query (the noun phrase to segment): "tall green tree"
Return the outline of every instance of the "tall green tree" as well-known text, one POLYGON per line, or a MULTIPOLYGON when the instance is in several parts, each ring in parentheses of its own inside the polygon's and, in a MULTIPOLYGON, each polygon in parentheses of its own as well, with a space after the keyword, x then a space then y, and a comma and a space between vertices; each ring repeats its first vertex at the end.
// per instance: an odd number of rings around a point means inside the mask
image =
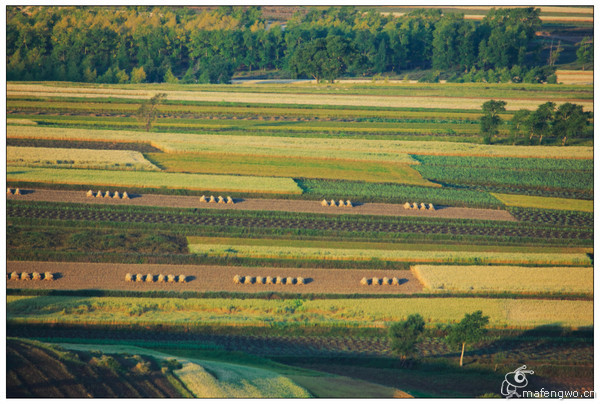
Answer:
POLYGON ((464 318, 459 323, 449 327, 446 340, 449 345, 453 347, 461 347, 460 365, 462 368, 466 345, 475 343, 481 340, 487 331, 484 327, 489 323, 489 316, 483 316, 482 311, 477 311, 470 314, 466 314, 464 318))
POLYGON ((520 109, 514 113, 511 119, 510 124, 510 134, 513 145, 515 145, 518 139, 522 136, 529 131, 529 126, 531 111, 524 109, 520 109))
POLYGON ((539 144, 541 144, 544 136, 550 135, 552 131, 552 125, 554 120, 554 116, 556 104, 552 102, 546 102, 546 103, 539 105, 537 109, 531 114, 529 123, 530 133, 529 141, 531 141, 534 136, 539 136, 539 144))
POLYGON ((302 44, 298 46, 288 62, 289 68, 297 75, 307 75, 312 77, 318 82, 324 79, 332 82, 346 71, 351 53, 349 44, 345 39, 339 36, 331 36, 326 38, 318 38, 302 44))
POLYGON ((483 144, 489 144, 492 142, 493 136, 497 135, 499 131, 498 129, 503 121, 499 114, 505 111, 506 101, 501 101, 492 100, 485 102, 482 106, 482 111, 484 114, 480 120, 480 128, 483 144))
POLYGON ((402 359, 406 359, 414 354, 416 345, 421 338, 424 328, 425 322, 420 314, 412 314, 405 321, 392 324, 389 329, 388 334, 392 351, 401 356, 402 359))
POLYGON ((562 137, 562 145, 566 146, 568 139, 574 137, 575 135, 583 132, 588 124, 591 117, 591 112, 584 112, 582 106, 570 103, 561 104, 556 111, 552 128, 552 132, 557 136, 562 137))
POLYGON ((136 115, 138 121, 142 122, 147 132, 149 132, 152 126, 152 123, 155 121, 158 114, 157 107, 167 98, 167 94, 163 93, 159 93, 154 95, 151 99, 142 103, 138 109, 136 115))
POLYGON ((594 48, 593 39, 587 36, 582 39, 582 41, 577 44, 578 47, 576 53, 577 57, 577 61, 582 65, 582 70, 585 70, 585 65, 589 64, 593 64, 594 54, 594 48))

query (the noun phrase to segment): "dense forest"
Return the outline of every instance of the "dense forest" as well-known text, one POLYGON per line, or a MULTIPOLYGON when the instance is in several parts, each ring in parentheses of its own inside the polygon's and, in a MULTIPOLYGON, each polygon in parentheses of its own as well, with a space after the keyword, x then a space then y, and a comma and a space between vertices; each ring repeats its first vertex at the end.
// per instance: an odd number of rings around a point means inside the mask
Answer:
POLYGON ((465 20, 461 14, 442 14, 439 9, 420 9, 401 16, 386 15, 374 10, 365 12, 353 7, 336 7, 298 12, 284 24, 270 22, 264 19, 259 7, 222 7, 200 11, 183 7, 24 7, 7 7, 7 80, 49 80, 106 83, 173 82, 194 83, 228 83, 236 71, 279 70, 291 77, 307 77, 319 80, 332 80, 343 75, 364 76, 418 69, 433 69, 428 79, 435 81, 441 70, 450 74, 453 81, 551 81, 553 70, 540 56, 540 47, 534 43, 535 32, 540 28, 539 8, 491 9, 482 21, 465 20))

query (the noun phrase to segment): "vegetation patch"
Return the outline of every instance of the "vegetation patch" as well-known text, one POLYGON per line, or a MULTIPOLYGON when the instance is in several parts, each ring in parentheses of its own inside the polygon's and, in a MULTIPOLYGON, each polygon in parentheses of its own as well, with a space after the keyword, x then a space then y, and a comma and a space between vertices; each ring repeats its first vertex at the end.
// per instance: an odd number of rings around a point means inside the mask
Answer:
POLYGON ((585 200, 544 197, 522 195, 504 194, 493 193, 491 194, 503 203, 508 206, 516 207, 542 209, 578 211, 585 212, 593 212, 593 201, 585 200))

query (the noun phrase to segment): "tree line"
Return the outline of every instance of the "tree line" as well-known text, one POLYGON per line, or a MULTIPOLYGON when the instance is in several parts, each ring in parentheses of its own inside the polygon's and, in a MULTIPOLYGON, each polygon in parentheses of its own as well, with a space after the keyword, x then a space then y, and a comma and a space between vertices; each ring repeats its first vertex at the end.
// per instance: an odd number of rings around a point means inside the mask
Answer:
MULTIPOLYGON (((15 6, 7 8, 7 80, 52 80, 109 83, 137 83, 144 82, 227 83, 236 71, 252 71, 258 69, 275 69, 288 72, 292 77, 310 77, 320 80, 332 80, 344 74, 363 76, 417 69, 435 69, 473 75, 477 72, 499 71, 505 79, 521 81, 531 68, 540 64, 540 48, 534 40, 536 31, 540 28, 539 8, 491 9, 482 21, 465 20, 461 14, 442 14, 440 9, 418 9, 404 15, 385 15, 376 10, 364 11, 354 7, 332 7, 328 9, 310 9, 304 13, 297 13, 283 25, 265 20, 259 7, 221 7, 208 11, 197 12, 185 7, 87 7, 15 6)), ((546 76, 534 75, 529 80, 543 80, 546 76)))

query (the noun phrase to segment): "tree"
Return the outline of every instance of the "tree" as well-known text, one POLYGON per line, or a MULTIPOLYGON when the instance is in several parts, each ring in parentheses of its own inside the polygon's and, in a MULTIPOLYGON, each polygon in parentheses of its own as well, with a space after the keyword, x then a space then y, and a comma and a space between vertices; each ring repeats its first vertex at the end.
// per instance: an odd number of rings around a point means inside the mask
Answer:
POLYGON ((136 115, 138 120, 143 123, 147 132, 149 132, 151 128, 153 122, 158 114, 157 107, 162 101, 166 99, 167 94, 163 93, 158 93, 149 100, 142 103, 138 110, 136 115))
POLYGON ((138 67, 140 68, 134 68, 131 73, 131 82, 134 83, 141 83, 146 80, 146 73, 143 66, 138 67))
POLYGON ((482 106, 482 111, 485 115, 480 118, 480 127, 483 144, 490 144, 494 135, 498 135, 498 127, 502 124, 503 120, 499 115, 500 112, 504 112, 506 103, 505 101, 499 101, 492 100, 485 102, 482 106))
POLYGON ((489 316, 482 316, 482 311, 479 310, 465 316, 459 323, 449 328, 446 340, 452 347, 461 346, 460 365, 462 368, 465 349, 466 344, 472 344, 480 341, 487 331, 484 327, 489 323, 489 316))
POLYGON ((577 44, 578 48, 576 52, 577 57, 577 61, 582 64, 582 70, 585 70, 585 65, 593 63, 594 55, 594 49, 593 38, 587 37, 587 36, 582 39, 582 41, 577 44))
POLYGON ((405 359, 414 353, 416 344, 420 339, 423 332, 425 323, 421 315, 419 314, 413 314, 408 317, 406 321, 394 323, 389 329, 388 334, 390 340, 392 351, 400 355, 402 359, 405 359))
POLYGON ((568 138, 572 137, 577 134, 583 132, 588 124, 592 113, 583 111, 583 106, 569 103, 566 103, 559 106, 555 114, 554 121, 552 125, 552 132, 557 136, 562 136, 562 145, 565 146, 567 142, 568 138))
POLYGON ((529 128, 530 126, 530 140, 535 136, 539 136, 539 142, 541 145, 543 137, 550 134, 552 129, 552 125, 554 118, 555 103, 551 102, 546 102, 546 103, 539 105, 536 111, 533 112, 530 117, 529 128))
POLYGON ((510 122, 510 133, 512 140, 514 146, 517 140, 522 135, 528 131, 529 127, 529 122, 531 111, 524 109, 520 109, 514 113, 510 122))
POLYGON ((351 50, 347 40, 339 36, 331 36, 326 38, 319 38, 300 44, 291 56, 288 65, 289 69, 297 75, 305 74, 312 77, 318 82, 324 79, 328 80, 332 82, 347 70, 351 50))
POLYGON ((563 50, 560 40, 559 39, 557 47, 553 49, 553 41, 551 44, 548 61, 548 65, 550 66, 554 66, 554 65, 557 61, 560 55, 563 50))

